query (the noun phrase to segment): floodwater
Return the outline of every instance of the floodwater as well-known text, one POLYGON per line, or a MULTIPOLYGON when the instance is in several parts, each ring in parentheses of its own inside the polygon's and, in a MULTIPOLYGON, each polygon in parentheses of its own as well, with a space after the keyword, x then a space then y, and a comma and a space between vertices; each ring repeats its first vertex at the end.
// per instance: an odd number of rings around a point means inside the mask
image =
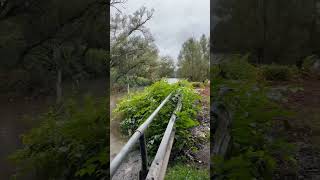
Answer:
POLYGON ((110 97, 110 117, 111 115, 110 122, 110 159, 112 160, 125 144, 126 142, 126 138, 123 137, 120 131, 120 127, 119 126, 120 120, 114 118, 114 113, 112 112, 116 107, 116 105, 120 98, 124 96, 127 93, 121 93, 117 94, 111 94, 110 97))
MULTIPOLYGON (((121 117, 115 117, 115 113, 112 112, 116 107, 117 104, 121 98, 127 95, 127 92, 115 93, 111 92, 110 97, 110 116, 111 114, 110 121, 110 160, 113 160, 117 153, 119 153, 121 149, 125 144, 128 140, 128 137, 125 137, 120 131, 120 125, 121 117)), ((134 88, 130 89, 130 92, 134 92, 143 90, 143 87, 138 87, 140 88, 134 88)))
POLYGON ((166 80, 169 84, 173 84, 178 82, 178 81, 182 79, 176 78, 167 78, 166 80))

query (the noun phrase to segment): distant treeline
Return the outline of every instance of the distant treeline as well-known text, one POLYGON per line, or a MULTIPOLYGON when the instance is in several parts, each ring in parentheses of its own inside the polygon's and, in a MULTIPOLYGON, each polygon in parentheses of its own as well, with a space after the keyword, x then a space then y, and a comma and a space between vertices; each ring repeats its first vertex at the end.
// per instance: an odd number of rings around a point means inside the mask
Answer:
POLYGON ((207 79, 209 74, 209 39, 204 34, 199 41, 193 38, 189 38, 182 46, 178 60, 178 64, 175 65, 173 57, 167 56, 160 56, 152 34, 146 25, 153 17, 154 9, 149 10, 145 7, 142 7, 132 14, 127 14, 121 11, 119 4, 126 2, 120 2, 111 6, 114 11, 111 15, 110 26, 110 41, 111 49, 110 53, 111 57, 110 61, 111 75, 111 83, 113 88, 124 87, 135 82, 138 84, 147 84, 144 82, 152 82, 164 77, 173 77, 177 76, 195 81, 200 81, 207 79))
POLYGON ((209 66, 210 46, 210 38, 205 36, 204 33, 200 38, 199 40, 198 40, 194 38, 190 38, 185 42, 183 43, 182 48, 180 51, 178 59, 178 76, 181 78, 186 78, 192 81, 204 81, 209 78, 210 70, 209 66))
POLYGON ((320 55, 320 41, 318 40, 320 36, 320 11, 319 6, 320 1, 316 0, 303 1, 283 0, 216 0, 211 5, 211 18, 214 23, 212 33, 214 37, 212 43, 212 49, 213 53, 250 53, 253 57, 254 63, 268 63, 291 64, 297 63, 306 57, 312 55, 320 55))

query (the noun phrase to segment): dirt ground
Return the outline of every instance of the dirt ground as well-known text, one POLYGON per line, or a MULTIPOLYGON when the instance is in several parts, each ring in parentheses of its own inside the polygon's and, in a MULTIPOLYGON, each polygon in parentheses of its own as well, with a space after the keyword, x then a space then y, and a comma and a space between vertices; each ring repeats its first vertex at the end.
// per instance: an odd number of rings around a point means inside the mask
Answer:
POLYGON ((282 171, 283 174, 281 179, 293 179, 320 180, 320 79, 307 79, 296 82, 289 83, 303 88, 303 90, 296 92, 292 92, 288 94, 287 102, 284 103, 284 107, 294 112, 294 117, 288 120, 285 130, 288 139, 290 143, 296 145, 297 150, 295 156, 297 163, 297 169, 293 171, 297 173, 289 178, 288 174, 292 173, 292 170, 282 171))
POLYGON ((194 158, 194 160, 198 165, 209 168, 210 164, 210 144, 209 140, 210 128, 210 116, 209 112, 210 104, 210 87, 209 85, 204 88, 202 88, 196 89, 202 97, 201 101, 199 102, 201 105, 201 109, 197 117, 198 122, 199 121, 200 125, 195 127, 191 129, 191 131, 194 137, 199 137, 204 140, 198 143, 198 151, 192 155, 194 158))

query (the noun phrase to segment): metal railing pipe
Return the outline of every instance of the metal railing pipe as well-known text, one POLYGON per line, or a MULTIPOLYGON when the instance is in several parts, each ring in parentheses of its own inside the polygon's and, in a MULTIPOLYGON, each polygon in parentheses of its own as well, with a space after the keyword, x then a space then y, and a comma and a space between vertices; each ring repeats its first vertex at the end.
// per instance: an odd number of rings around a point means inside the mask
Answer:
MULTIPOLYGON (((177 117, 176 113, 180 111, 182 107, 181 98, 180 98, 176 109, 173 113, 170 119, 165 132, 155 157, 153 161, 149 170, 149 172, 146 179, 149 180, 161 179, 160 178, 162 170, 163 171, 165 171, 166 170, 161 168, 166 167, 168 162, 169 161, 165 162, 165 158, 167 151, 168 145, 171 144, 172 147, 172 141, 170 144, 170 141, 174 126, 177 117)), ((171 147, 168 148, 171 150, 171 147)))
POLYGON ((144 132, 149 125, 160 110, 162 108, 172 95, 172 93, 170 93, 162 102, 157 108, 146 120, 142 125, 141 124, 132 136, 131 136, 129 140, 120 151, 112 161, 110 165, 110 176, 113 177, 113 176, 126 156, 131 150, 134 145, 136 144, 140 137, 144 132))
POLYGON ((172 148, 175 135, 175 130, 174 128, 171 134, 167 149, 167 150, 165 154, 164 161, 163 159, 163 164, 160 171, 159 178, 160 179, 164 179, 166 172, 167 167, 169 160, 171 152, 171 150, 172 148))

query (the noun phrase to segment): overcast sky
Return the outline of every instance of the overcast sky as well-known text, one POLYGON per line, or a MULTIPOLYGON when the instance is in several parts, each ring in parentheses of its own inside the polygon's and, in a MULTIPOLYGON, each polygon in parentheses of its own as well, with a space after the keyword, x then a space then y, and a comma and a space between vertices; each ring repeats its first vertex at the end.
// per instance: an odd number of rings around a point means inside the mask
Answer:
POLYGON ((150 30, 152 34, 155 39, 155 42, 160 52, 160 55, 170 55, 176 60, 183 43, 190 37, 194 37, 198 39, 203 34, 209 35, 210 27, 210 0, 128 0, 124 7, 123 11, 127 14, 131 14, 142 6, 144 6, 149 9, 154 8, 155 12, 153 17, 146 25, 150 30))

